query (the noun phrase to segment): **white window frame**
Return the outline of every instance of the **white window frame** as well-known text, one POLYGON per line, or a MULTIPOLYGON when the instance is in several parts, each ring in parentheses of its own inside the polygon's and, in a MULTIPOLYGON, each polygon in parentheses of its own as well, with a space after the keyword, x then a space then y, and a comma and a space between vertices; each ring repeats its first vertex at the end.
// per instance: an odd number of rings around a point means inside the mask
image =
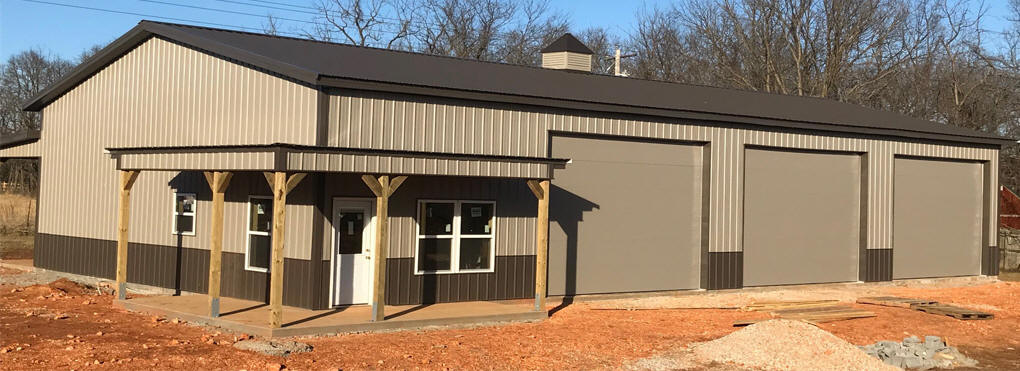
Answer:
POLYGON ((245 270, 266 273, 270 272, 268 268, 255 267, 250 265, 250 249, 251 235, 270 236, 271 240, 271 232, 254 231, 250 230, 251 222, 251 204, 254 199, 272 200, 272 196, 257 196, 249 195, 248 200, 245 206, 247 209, 247 217, 244 228, 246 232, 244 236, 246 243, 244 258, 244 262, 245 270))
POLYGON ((197 211, 198 201, 196 193, 182 192, 178 192, 174 191, 172 197, 172 209, 171 234, 175 235, 190 236, 195 236, 196 234, 198 222, 197 221, 197 211), (177 198, 180 196, 192 196, 195 200, 195 204, 192 212, 177 212, 177 198), (182 233, 178 232, 178 216, 192 216, 192 224, 191 232, 184 232, 182 233))
POLYGON ((415 275, 469 273, 494 273, 496 250, 496 238, 497 222, 496 201, 490 200, 461 200, 439 199, 420 199, 417 204, 416 215, 416 231, 414 249, 414 265, 415 275), (419 270, 419 256, 420 242, 423 238, 438 239, 451 239, 450 270, 428 271, 419 270), (422 235, 422 218, 421 211, 425 203, 445 203, 454 205, 452 233, 448 235, 422 235), (492 205, 492 225, 491 232, 487 235, 470 234, 466 235, 461 234, 461 207, 463 203, 486 204, 492 205), (489 269, 460 269, 459 264, 461 239, 480 239, 488 237, 490 241, 489 269))

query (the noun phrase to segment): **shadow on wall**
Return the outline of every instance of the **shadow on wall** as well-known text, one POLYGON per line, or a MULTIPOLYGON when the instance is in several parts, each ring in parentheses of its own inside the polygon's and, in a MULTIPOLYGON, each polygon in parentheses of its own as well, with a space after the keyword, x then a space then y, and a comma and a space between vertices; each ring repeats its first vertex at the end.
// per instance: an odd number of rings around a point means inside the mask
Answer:
MULTIPOLYGON (((172 192, 194 193, 196 201, 203 201, 207 202, 211 201, 211 191, 208 186, 202 172, 178 172, 167 184, 172 192)), ((182 279, 185 274, 184 269, 184 257, 183 234, 178 232, 175 236, 175 242, 173 248, 173 282, 171 287, 174 291, 174 295, 181 295, 182 291, 200 292, 197 289, 199 285, 206 293, 208 283, 207 278, 203 279, 198 276, 194 278, 204 282, 191 283, 186 286, 182 279)), ((205 260, 204 267, 198 267, 196 268, 208 271, 208 260, 205 260)), ((176 199, 174 199, 174 208, 176 208, 176 199)), ((194 228, 198 228, 197 221, 194 228)))
MULTIPOLYGON (((136 257, 141 260, 133 260, 132 266, 162 267, 151 271, 151 275, 134 278, 128 277, 131 282, 142 281, 147 284, 174 289, 178 293, 183 291, 205 293, 208 288, 209 250, 196 247, 208 245, 209 218, 202 214, 211 203, 212 195, 203 173, 199 171, 183 171, 175 174, 167 183, 170 192, 194 193, 199 204, 195 228, 198 232, 196 236, 174 235, 175 241, 166 252, 143 259, 139 254, 129 254, 129 259, 136 257), (184 239, 191 239, 195 248, 185 247, 184 239)), ((224 253, 222 262, 221 295, 259 301, 268 302, 270 286, 269 274, 244 269, 244 253, 247 235, 238 239, 225 237, 224 253), (237 243, 241 246, 229 245, 237 243)), ((259 196, 272 197, 272 192, 261 172, 236 172, 231 180, 226 192, 225 201, 228 205, 224 234, 242 234, 244 230, 228 230, 233 226, 247 226, 248 220, 247 205, 249 196, 259 196), (244 211, 239 215, 230 215, 231 204, 241 205, 244 211), (239 217, 243 220, 230 220, 239 217)), ((303 271, 299 269, 288 272, 284 284, 284 304, 289 305, 308 305, 313 290, 310 277, 318 277, 318 272, 303 271)), ((288 205, 315 205, 313 190, 317 183, 310 177, 301 182, 288 196, 288 205)), ((140 269, 129 269, 129 274, 142 273, 140 269)), ((293 260, 287 259, 288 264, 293 260)))
MULTIPOLYGON (((550 224, 558 224, 565 237, 564 266, 563 270, 564 296, 563 304, 552 312, 554 312, 571 303, 573 296, 577 294, 577 275, 578 241, 579 224, 584 220, 584 213, 601 208, 598 204, 553 184, 550 190, 550 224)), ((552 251, 559 246, 550 243, 550 257, 554 256, 552 251)), ((556 274, 557 270, 550 264, 549 275, 556 274)), ((550 277, 549 282, 556 282, 550 277)))

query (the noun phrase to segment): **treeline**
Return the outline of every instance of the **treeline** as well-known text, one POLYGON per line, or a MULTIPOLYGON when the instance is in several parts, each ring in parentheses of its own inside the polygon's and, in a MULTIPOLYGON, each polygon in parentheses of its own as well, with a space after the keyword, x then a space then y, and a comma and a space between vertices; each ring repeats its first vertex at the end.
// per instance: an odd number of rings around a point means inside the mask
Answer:
MULTIPOLYGON (((572 29, 570 17, 540 0, 318 0, 311 25, 288 29, 288 22, 269 14, 262 28, 268 33, 299 34, 307 38, 505 63, 539 65, 540 49, 565 32, 573 32, 595 52, 594 73, 612 73, 612 54, 617 47, 630 57, 623 60, 622 69, 631 77, 835 99, 932 121, 1020 138, 1020 0, 1009 0, 1009 14, 990 14, 975 0, 680 0, 669 6, 641 10, 634 28, 626 32, 610 26, 572 29), (1004 29, 988 29, 993 23, 1004 29)), ((4 62, 0 79, 0 133, 39 126, 37 115, 18 111, 19 105, 72 67, 74 62, 48 57, 37 51, 27 51, 4 62)), ((1014 189, 1020 188, 1020 148, 1013 146, 1002 151, 1001 182, 1014 189)), ((84 53, 82 59, 95 52, 95 47, 84 53)), ((7 174, 0 167, 0 182, 7 174)))

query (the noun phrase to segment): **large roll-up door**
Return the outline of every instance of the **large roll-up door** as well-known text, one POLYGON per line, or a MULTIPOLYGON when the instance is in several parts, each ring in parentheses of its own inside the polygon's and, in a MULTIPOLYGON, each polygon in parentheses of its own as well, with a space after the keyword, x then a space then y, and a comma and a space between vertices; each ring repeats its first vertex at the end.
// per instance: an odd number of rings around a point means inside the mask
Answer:
POLYGON ((983 179, 981 164, 973 162, 945 161, 905 158, 895 158, 893 254, 893 279, 911 278, 977 275, 981 272, 982 185, 983 179))
POLYGON ((744 206, 744 286, 754 286, 852 281, 858 280, 858 264, 860 245, 860 156, 853 154, 841 154, 749 149, 745 153, 744 206))
POLYGON ((550 295, 563 295, 685 289, 699 288, 701 239, 702 146, 626 140, 562 137, 553 137, 551 147, 553 157, 571 159, 566 168, 555 172, 552 184, 550 207, 550 239, 548 291, 550 295))

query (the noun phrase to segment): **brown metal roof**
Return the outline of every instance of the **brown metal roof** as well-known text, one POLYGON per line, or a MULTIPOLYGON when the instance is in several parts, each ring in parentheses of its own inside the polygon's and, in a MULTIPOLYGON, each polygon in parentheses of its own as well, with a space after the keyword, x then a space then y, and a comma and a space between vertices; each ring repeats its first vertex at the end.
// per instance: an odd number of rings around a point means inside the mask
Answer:
POLYGON ((470 60, 202 27, 144 21, 60 81, 26 103, 24 110, 36 112, 151 36, 161 37, 279 74, 310 85, 399 92, 616 113, 624 113, 803 130, 886 136, 912 139, 1005 145, 1015 141, 997 135, 921 120, 903 115, 825 99, 753 92, 721 88, 552 70, 540 68, 470 60))
POLYGON ((6 148, 38 141, 40 137, 40 130, 24 130, 6 135, 0 135, 0 149, 6 148))
POLYGON ((595 54, 586 45, 577 39, 570 33, 567 33, 557 39, 541 50, 542 53, 565 52, 572 52, 590 55, 595 54))

